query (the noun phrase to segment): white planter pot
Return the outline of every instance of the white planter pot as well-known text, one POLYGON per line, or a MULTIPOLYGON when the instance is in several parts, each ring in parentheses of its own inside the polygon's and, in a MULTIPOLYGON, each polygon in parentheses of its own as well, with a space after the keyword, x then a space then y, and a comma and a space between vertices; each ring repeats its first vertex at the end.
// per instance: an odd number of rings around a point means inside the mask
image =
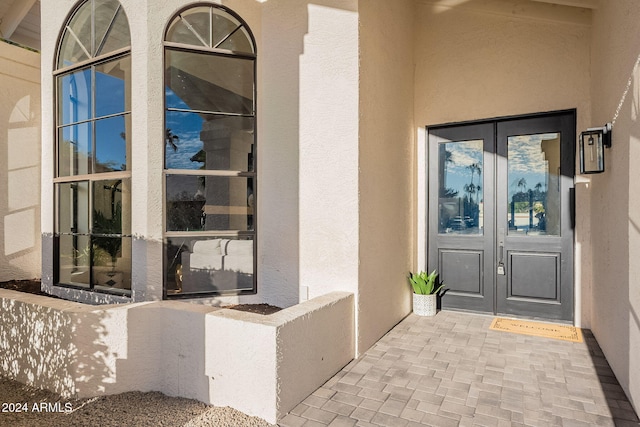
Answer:
POLYGON ((432 316, 436 315, 437 307, 437 294, 425 295, 413 294, 413 295, 413 311, 416 315, 425 316, 432 316))

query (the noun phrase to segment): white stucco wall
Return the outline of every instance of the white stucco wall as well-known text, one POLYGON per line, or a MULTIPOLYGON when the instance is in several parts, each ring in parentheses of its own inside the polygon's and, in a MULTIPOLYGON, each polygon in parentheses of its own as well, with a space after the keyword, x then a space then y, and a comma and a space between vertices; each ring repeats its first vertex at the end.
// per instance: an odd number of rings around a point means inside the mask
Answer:
POLYGON ((115 305, 94 306, 0 289, 0 365, 3 375, 27 384, 80 398, 133 391, 159 391, 169 395, 195 399, 218 406, 229 406, 274 423, 353 359, 355 354, 354 299, 352 294, 341 292, 331 293, 270 315, 263 315, 175 301, 165 301, 115 305))
POLYGON ((360 248, 358 315, 358 349, 361 354, 411 311, 411 292, 407 280, 408 272, 414 269, 415 220, 414 215, 415 198, 414 185, 415 172, 413 102, 414 80, 414 2, 406 0, 390 2, 379 0, 361 0, 359 4, 360 25, 359 164, 359 232, 360 248))
POLYGON ((640 71, 638 63, 640 56, 640 4, 632 0, 621 0, 614 3, 603 2, 594 14, 592 72, 592 115, 594 123, 614 122, 612 148, 606 151, 606 172, 592 178, 592 197, 591 220, 594 254, 594 279, 592 309, 593 316, 592 329, 620 383, 636 410, 640 410, 640 306, 640 203, 636 184, 640 181, 640 126, 637 106, 640 101, 640 71))
POLYGON ((41 244, 40 239, 40 125, 40 54, 33 52, 0 41, 0 131, 0 281, 15 279, 31 279, 40 277, 41 244))
POLYGON ((358 285, 358 88, 358 27, 357 0, 341 1, 306 2, 305 19, 307 26, 299 59, 299 178, 299 246, 300 286, 308 288, 310 298, 335 290, 348 290, 355 293, 358 285))
MULTIPOLYGON (((422 162, 418 176, 418 198, 423 197, 426 178, 424 143, 424 126, 429 125, 576 108, 578 131, 594 125, 590 119, 590 67, 591 12, 583 9, 533 2, 475 2, 471 3, 422 1, 417 3, 415 56, 416 60, 415 119, 419 140, 418 162, 422 162)), ((590 327, 589 317, 591 278, 591 249, 588 217, 589 197, 586 177, 577 177, 576 205, 577 217, 575 233, 575 322, 577 326, 590 327)), ((418 235, 419 254, 424 255, 426 210, 423 200, 420 204, 418 235)), ((424 259, 417 259, 418 264, 424 265, 424 259)))

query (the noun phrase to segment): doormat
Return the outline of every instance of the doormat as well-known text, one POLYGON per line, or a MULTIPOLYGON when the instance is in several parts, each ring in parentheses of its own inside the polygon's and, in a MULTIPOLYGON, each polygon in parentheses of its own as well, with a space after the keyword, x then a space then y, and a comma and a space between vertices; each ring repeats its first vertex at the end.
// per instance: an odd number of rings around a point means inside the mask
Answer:
POLYGON ((498 318, 494 319, 490 327, 491 330, 501 331, 534 336, 550 338, 580 343, 583 342, 582 331, 578 328, 573 326, 544 323, 504 318, 498 318))

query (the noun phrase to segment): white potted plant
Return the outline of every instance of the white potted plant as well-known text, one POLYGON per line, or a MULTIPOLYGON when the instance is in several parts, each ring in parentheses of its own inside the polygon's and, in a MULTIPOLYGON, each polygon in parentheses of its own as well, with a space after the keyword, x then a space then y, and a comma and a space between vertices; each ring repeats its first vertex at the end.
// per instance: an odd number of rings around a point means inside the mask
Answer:
POLYGON ((433 316, 436 314, 437 306, 437 297, 444 286, 444 284, 438 285, 437 281, 438 275, 435 270, 429 274, 423 271, 416 274, 409 273, 409 280, 413 290, 413 312, 418 315, 423 316, 433 316))

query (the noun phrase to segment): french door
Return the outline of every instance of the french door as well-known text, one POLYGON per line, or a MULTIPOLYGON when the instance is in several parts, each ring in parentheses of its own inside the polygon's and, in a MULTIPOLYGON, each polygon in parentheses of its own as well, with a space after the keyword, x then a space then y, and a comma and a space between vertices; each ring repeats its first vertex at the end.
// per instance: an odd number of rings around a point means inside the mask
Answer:
POLYGON ((569 321, 573 321, 573 199, 575 128, 575 110, 462 124, 428 127, 428 156, 429 170, 428 201, 429 215, 428 238, 428 263, 430 269, 437 268, 442 280, 449 289, 442 299, 442 307, 483 312, 569 321))

